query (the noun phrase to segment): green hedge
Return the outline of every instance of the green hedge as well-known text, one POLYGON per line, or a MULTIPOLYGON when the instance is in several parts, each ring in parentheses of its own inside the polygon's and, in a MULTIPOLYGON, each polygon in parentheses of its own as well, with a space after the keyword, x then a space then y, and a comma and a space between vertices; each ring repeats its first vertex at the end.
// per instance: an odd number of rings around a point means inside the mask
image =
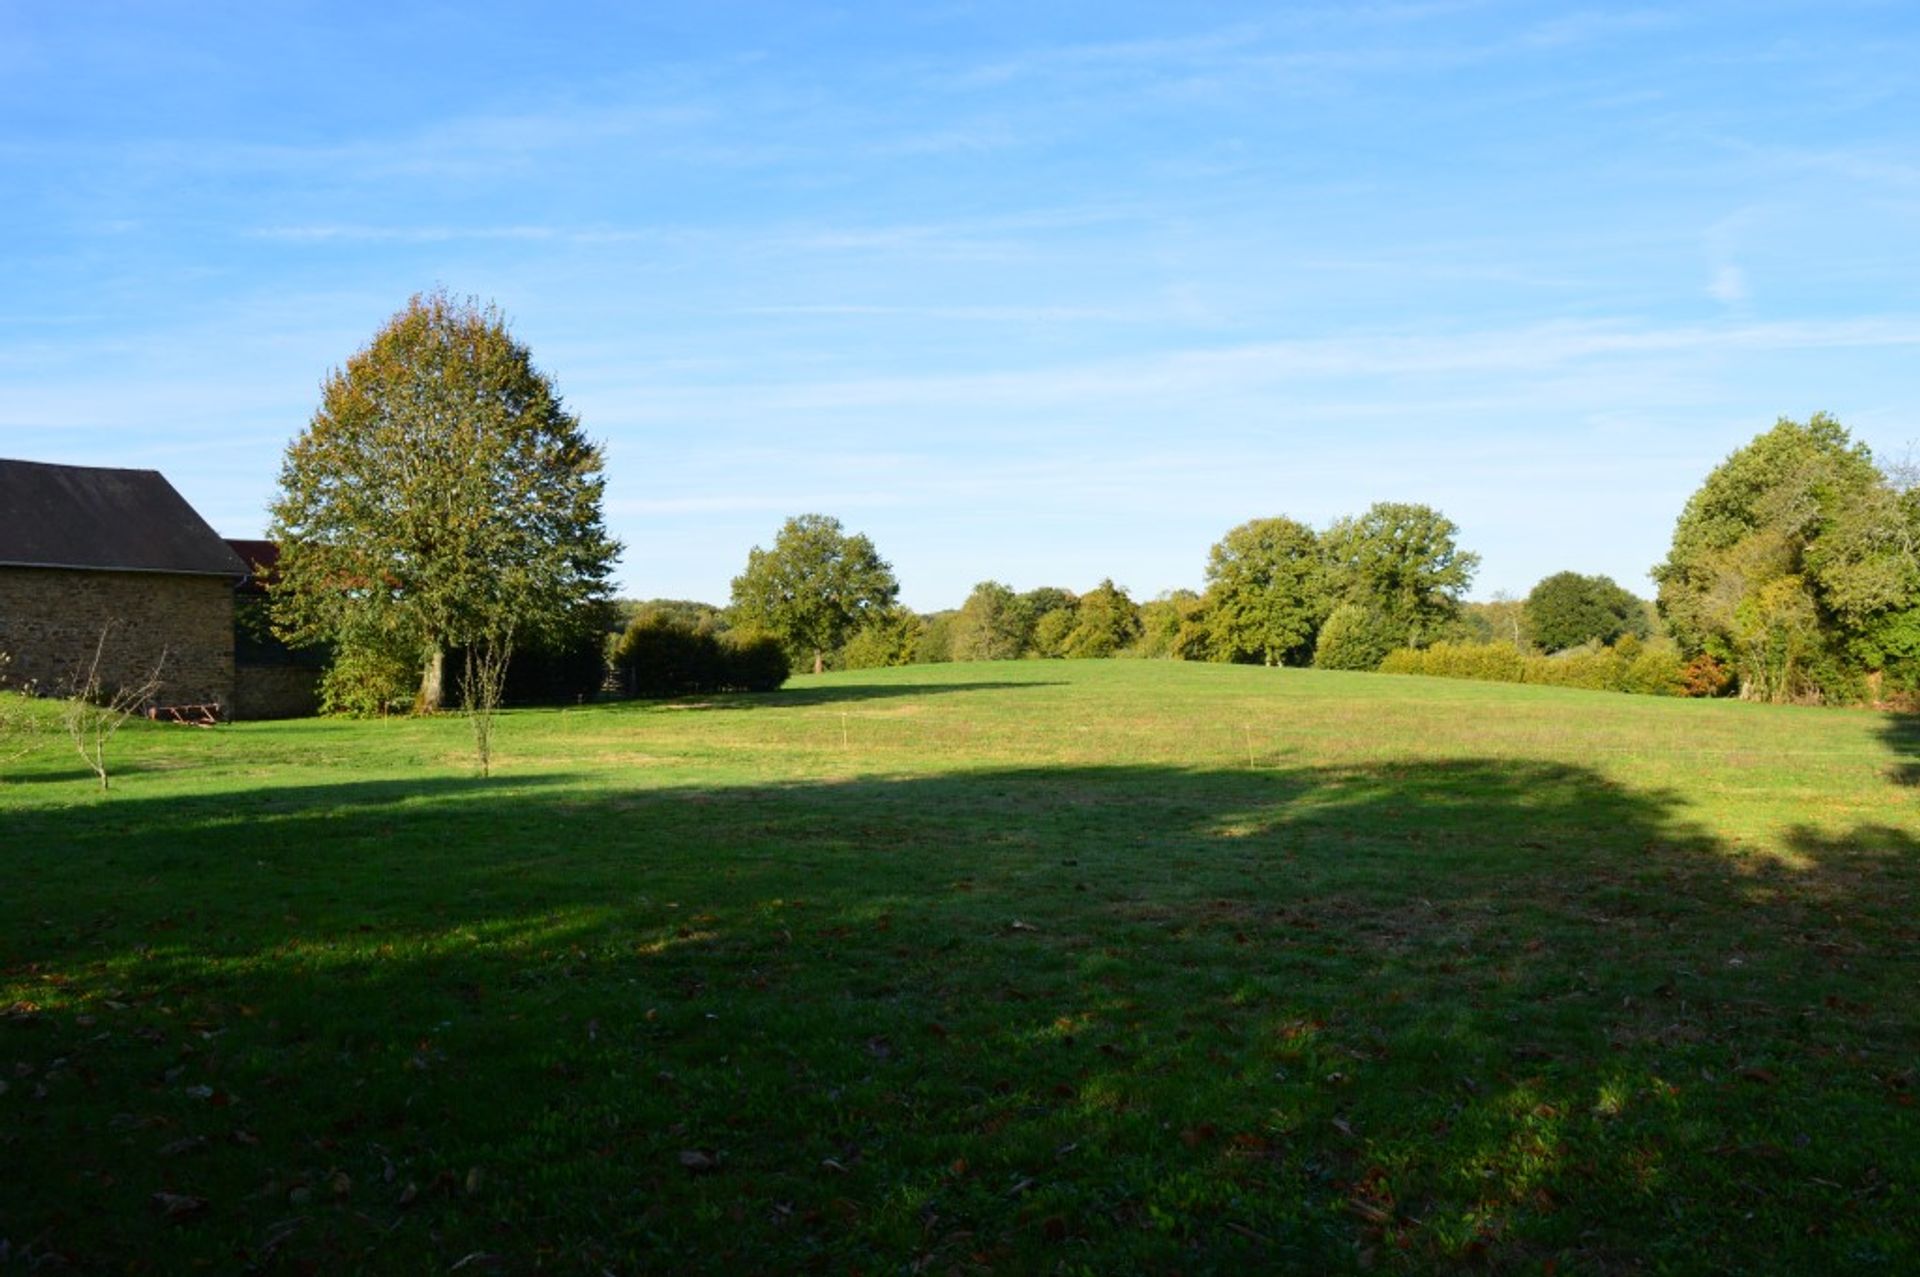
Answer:
POLYGON ((790 675, 790 665, 782 644, 771 635, 735 632, 722 635, 687 625, 673 617, 656 612, 635 618, 616 645, 611 659, 626 693, 636 697, 657 698, 725 691, 766 692, 778 689, 790 675))
POLYGON ((1380 672, 1573 687, 1644 694, 1681 696, 1689 694, 1688 672, 1676 651, 1664 646, 1643 646, 1623 641, 1617 648, 1579 648, 1550 656, 1525 652, 1505 643, 1437 643, 1425 649, 1398 649, 1388 654, 1379 666, 1380 672))

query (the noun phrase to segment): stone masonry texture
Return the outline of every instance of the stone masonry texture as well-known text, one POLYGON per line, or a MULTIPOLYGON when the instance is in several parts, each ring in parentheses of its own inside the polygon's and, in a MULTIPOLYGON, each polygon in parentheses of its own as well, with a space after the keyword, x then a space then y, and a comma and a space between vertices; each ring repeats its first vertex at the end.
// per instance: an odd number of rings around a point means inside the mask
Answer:
POLYGON ((203 704, 233 705, 235 684, 233 584, 227 577, 0 566, 0 651, 12 657, 4 672, 11 684, 34 683, 42 694, 62 696, 85 671, 105 628, 108 632, 100 667, 101 682, 106 687, 143 682, 159 661, 163 686, 155 699, 160 705, 203 704))

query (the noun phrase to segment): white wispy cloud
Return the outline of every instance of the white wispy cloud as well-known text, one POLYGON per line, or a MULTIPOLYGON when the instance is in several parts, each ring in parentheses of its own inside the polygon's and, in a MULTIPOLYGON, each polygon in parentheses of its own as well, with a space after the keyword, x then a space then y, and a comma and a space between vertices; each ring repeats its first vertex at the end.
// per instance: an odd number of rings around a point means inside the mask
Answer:
POLYGON ((1731 263, 1723 263, 1716 268, 1708 285, 1708 294, 1722 303, 1733 304, 1746 301, 1750 297, 1745 273, 1739 266, 1731 263))
POLYGON ((1366 334, 1193 349, 1035 369, 678 388, 636 384, 625 387, 627 409, 655 419, 696 416, 724 404, 735 410, 821 413, 957 403, 982 413, 1141 402, 1188 404, 1297 387, 1304 383, 1385 377, 1427 376, 1457 379, 1550 374, 1588 363, 1686 355, 1920 346, 1920 315, 1864 318, 1636 328, 1619 324, 1556 323, 1451 334, 1366 334))
POLYGON ((1111 322, 1129 323, 1154 321, 1166 318, 1163 310, 1062 306, 910 306, 831 303, 812 304, 761 305, 742 308, 741 314, 867 318, 907 318, 1005 323, 1111 322))

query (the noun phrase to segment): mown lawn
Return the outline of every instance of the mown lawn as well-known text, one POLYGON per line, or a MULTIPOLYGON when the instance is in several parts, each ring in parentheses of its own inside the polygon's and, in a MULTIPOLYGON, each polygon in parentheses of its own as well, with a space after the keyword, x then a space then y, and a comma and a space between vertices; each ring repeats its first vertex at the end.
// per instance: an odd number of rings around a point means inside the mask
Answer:
POLYGON ((130 728, 117 740, 115 790, 102 798, 61 740, 0 777, 0 1270, 59 1260, 95 1271, 1347 1272, 1920 1271, 1920 917, 1920 727, 1893 717, 1370 676, 1140 662, 938 666, 802 679, 775 696, 508 714, 494 778, 473 778, 459 720, 130 728))

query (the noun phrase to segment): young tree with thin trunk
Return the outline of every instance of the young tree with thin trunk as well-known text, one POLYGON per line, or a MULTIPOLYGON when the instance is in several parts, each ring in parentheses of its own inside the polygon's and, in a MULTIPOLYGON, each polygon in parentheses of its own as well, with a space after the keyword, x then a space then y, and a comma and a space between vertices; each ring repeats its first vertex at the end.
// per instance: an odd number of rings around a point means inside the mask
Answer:
POLYGON ((76 671, 69 681, 61 715, 63 725, 75 749, 95 775, 103 792, 110 790, 107 750, 114 736, 134 714, 151 704, 163 685, 162 674, 168 654, 163 648, 146 674, 136 682, 110 684, 104 681, 100 671, 114 623, 104 625, 86 669, 76 671))

